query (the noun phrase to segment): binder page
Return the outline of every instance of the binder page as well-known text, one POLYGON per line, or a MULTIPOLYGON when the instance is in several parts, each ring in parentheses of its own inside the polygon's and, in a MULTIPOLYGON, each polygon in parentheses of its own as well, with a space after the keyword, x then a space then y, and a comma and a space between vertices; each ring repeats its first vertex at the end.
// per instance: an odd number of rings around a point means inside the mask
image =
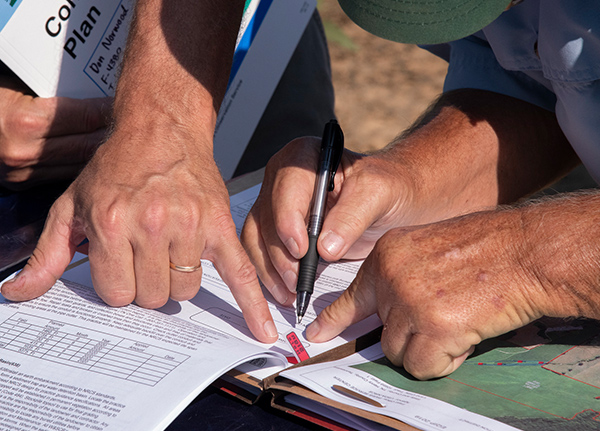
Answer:
POLYGON ((244 342, 198 323, 194 324, 160 312, 131 305, 119 308, 109 307, 100 300, 91 288, 60 280, 47 294, 29 302, 13 303, 0 298, 0 428, 14 430, 51 429, 98 430, 162 430, 208 385, 231 368, 250 360, 279 362, 281 368, 286 363, 284 358, 253 344, 244 342))
MULTIPOLYGON (((394 418, 420 429, 428 431, 440 430, 455 431, 518 431, 516 428, 436 399, 403 389, 399 386, 393 385, 370 373, 366 364, 371 364, 385 358, 379 343, 341 360, 284 370, 280 375, 296 382, 332 400, 354 407, 394 418)), ((419 382, 425 386, 430 382, 419 382)))

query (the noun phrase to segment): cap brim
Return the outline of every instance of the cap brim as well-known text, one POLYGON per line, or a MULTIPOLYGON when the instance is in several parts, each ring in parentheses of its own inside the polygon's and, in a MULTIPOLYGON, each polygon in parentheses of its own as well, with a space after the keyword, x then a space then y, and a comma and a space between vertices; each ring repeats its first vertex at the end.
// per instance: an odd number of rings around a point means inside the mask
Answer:
POLYGON ((404 43, 431 44, 446 42, 459 39, 474 33, 491 23, 507 8, 510 0, 339 0, 340 5, 347 15, 358 25, 367 31, 383 38, 404 43))

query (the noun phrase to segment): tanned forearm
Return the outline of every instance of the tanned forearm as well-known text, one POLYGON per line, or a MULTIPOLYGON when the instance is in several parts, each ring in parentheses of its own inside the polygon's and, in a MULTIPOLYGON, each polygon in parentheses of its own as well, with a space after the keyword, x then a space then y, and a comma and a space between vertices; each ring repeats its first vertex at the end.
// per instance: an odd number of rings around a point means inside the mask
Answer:
POLYGON ((219 106, 225 91, 233 54, 236 37, 244 4, 243 0, 233 0, 224 2, 213 0, 180 0, 173 2, 161 0, 139 0, 136 7, 136 16, 131 30, 125 59, 115 98, 115 129, 124 126, 131 130, 152 127, 161 127, 161 123, 166 122, 181 126, 183 130, 195 130, 212 135, 219 106))
POLYGON ((534 305, 542 307, 542 314, 559 317, 584 317, 600 319, 600 232, 600 194, 597 190, 565 194, 555 198, 547 198, 539 202, 528 203, 522 208, 517 209, 521 214, 523 238, 515 239, 515 245, 521 248, 519 255, 524 259, 519 264, 529 269, 533 278, 538 280, 544 291, 542 298, 547 298, 547 303, 534 305))
POLYGON ((406 169, 414 180, 416 206, 422 205, 423 210, 431 214, 431 221, 513 202, 542 188, 562 176, 577 165, 579 161, 560 129, 553 113, 528 103, 507 96, 480 90, 463 89, 444 94, 417 123, 384 150, 384 155, 398 160, 399 169, 406 169))

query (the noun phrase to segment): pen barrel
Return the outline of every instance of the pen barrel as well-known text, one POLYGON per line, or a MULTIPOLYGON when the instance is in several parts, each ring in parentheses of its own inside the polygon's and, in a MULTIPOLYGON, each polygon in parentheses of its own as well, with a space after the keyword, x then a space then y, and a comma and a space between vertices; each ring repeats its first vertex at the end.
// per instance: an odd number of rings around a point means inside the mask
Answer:
MULTIPOLYGON (((312 214, 309 219, 309 222, 307 228, 308 233, 309 237, 309 245, 312 237, 318 238, 322 228, 324 220, 324 217, 317 214, 312 214)), ((320 214, 324 214, 324 211, 321 211, 320 214)), ((316 241, 315 243, 315 252, 316 250, 316 241)))
POLYGON ((313 195, 312 207, 310 213, 310 217, 308 225, 308 231, 309 235, 314 235, 318 236, 322 228, 325 213, 328 189, 328 179, 330 172, 328 169, 322 169, 317 178, 315 184, 313 195))
POLYGON ((309 235, 309 247, 307 252, 305 255, 300 261, 297 285, 296 290, 297 293, 302 292, 306 292, 312 295, 313 291, 315 278, 318 265, 319 257, 317 250, 317 242, 318 236, 313 235, 309 235))

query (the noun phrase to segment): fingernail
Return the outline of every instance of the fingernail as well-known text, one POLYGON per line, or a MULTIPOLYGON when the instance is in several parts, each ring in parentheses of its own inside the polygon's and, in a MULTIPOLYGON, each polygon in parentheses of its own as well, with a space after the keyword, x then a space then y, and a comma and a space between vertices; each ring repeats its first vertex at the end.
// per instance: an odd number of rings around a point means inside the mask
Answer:
POLYGON ((20 277, 20 272, 19 272, 11 278, 5 281, 1 284, 0 285, 0 295, 2 292, 2 290, 5 284, 11 284, 18 280, 20 277))
POLYGON ((319 322, 315 319, 306 329, 306 337, 309 341, 313 339, 313 342, 318 335, 320 331, 320 326, 319 322))
POLYGON ((14 279, 11 279, 6 281, 0 285, 0 294, 2 294, 3 290, 5 285, 10 284, 14 282, 14 279))
POLYGON ((267 320, 264 325, 264 330, 268 337, 273 338, 277 338, 278 334, 275 326, 273 321, 271 320, 267 320))
POLYGON ((287 288, 290 292, 295 293, 296 289, 297 281, 297 275, 294 271, 290 270, 287 270, 283 275, 283 279, 287 287, 287 288))
POLYGON ((301 258, 299 248, 296 242, 293 238, 289 238, 285 243, 286 247, 290 253, 294 258, 299 259, 301 258))
POLYGON ((274 285, 270 290, 271 293, 276 301, 281 304, 285 304, 287 300, 288 296, 288 293, 287 288, 285 288, 279 285, 274 285))
POLYGON ((329 254, 333 256, 337 256, 344 246, 344 240, 338 235, 332 231, 328 231, 323 237, 321 241, 322 246, 326 249, 329 254))

